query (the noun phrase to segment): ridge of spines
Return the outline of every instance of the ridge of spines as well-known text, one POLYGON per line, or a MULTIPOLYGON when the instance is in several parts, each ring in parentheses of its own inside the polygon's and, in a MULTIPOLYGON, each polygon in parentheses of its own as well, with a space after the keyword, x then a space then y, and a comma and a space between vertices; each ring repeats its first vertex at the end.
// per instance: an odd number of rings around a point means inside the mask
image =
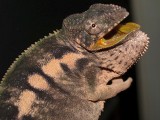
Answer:
POLYGON ((19 61, 24 58, 25 55, 29 54, 32 50, 38 46, 48 38, 53 37, 51 36, 56 36, 59 32, 59 30, 55 30, 55 31, 52 32, 54 33, 49 33, 49 35, 48 36, 44 36, 44 38, 38 39, 40 40, 30 45, 30 47, 29 47, 25 50, 16 58, 15 59, 7 70, 4 76, 3 77, 1 83, 0 81, 0 85, 3 84, 6 78, 12 71, 12 69, 13 71, 19 61))

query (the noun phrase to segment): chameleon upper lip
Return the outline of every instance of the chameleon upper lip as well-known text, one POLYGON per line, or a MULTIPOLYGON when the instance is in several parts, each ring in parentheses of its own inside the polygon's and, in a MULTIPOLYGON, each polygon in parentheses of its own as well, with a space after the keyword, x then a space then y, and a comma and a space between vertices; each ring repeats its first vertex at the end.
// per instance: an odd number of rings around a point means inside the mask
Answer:
POLYGON ((136 31, 140 29, 140 25, 137 24, 132 22, 129 22, 125 24, 117 24, 121 22, 120 21, 115 24, 113 25, 115 26, 108 30, 111 32, 109 32, 103 36, 103 37, 99 39, 94 43, 90 45, 89 49, 93 51, 98 51, 103 49, 107 50, 105 49, 110 48, 116 46, 125 42, 129 40, 125 39, 127 36, 136 31))
POLYGON ((110 32, 118 25, 129 15, 128 11, 127 13, 124 17, 124 18, 120 20, 111 27, 105 31, 99 34, 98 37, 100 40, 102 38, 110 32))

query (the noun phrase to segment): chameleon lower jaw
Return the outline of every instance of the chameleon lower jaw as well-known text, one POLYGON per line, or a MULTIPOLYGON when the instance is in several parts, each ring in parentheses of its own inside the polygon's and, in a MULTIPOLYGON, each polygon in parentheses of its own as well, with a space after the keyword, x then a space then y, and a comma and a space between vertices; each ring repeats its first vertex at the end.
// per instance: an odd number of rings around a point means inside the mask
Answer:
POLYGON ((96 43, 91 45, 89 49, 92 50, 100 50, 106 48, 104 49, 112 47, 126 40, 124 39, 130 34, 135 31, 140 29, 140 26, 138 24, 130 22, 129 22, 125 24, 124 25, 120 24, 116 26, 113 30, 110 31, 112 32, 107 33, 103 38, 99 39, 96 43))

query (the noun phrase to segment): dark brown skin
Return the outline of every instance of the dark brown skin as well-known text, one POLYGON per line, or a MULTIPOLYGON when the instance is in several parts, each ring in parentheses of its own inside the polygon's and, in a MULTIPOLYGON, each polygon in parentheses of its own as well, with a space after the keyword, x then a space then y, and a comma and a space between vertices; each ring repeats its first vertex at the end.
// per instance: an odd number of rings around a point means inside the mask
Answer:
POLYGON ((134 64, 143 52, 145 51, 148 44, 148 39, 146 35, 139 30, 130 33, 121 44, 105 49, 106 48, 96 51, 87 48, 105 35, 128 15, 128 13, 124 8, 114 5, 94 4, 86 11, 79 14, 74 14, 64 19, 62 29, 58 32, 42 40, 35 45, 31 47, 24 53, 19 58, 10 68, 6 74, 0 87, 0 120, 67 120, 98 120, 99 117, 103 109, 104 101, 116 95, 130 86, 133 79, 129 78, 125 81, 121 80, 121 75, 125 73, 130 66, 134 64), (107 83, 112 80, 112 84, 107 86, 107 83))

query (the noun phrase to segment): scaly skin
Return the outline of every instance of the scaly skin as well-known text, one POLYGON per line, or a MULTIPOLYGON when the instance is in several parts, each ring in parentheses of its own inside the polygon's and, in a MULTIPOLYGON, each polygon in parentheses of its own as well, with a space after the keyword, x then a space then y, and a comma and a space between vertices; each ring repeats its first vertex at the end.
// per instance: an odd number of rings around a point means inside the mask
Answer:
POLYGON ((133 80, 130 78, 124 82, 121 78, 121 75, 125 73, 130 66, 134 64, 143 52, 145 51, 148 44, 148 39, 146 35, 139 30, 134 31, 128 34, 121 43, 115 45, 110 48, 104 48, 100 50, 93 50, 88 48, 95 43, 110 31, 126 17, 128 13, 124 8, 114 5, 94 4, 86 11, 79 14, 74 14, 64 19, 62 29, 55 33, 41 40, 37 43, 33 45, 22 54, 11 66, 4 77, 0 87, 0 120, 98 120, 99 117, 103 108, 104 101, 114 96, 120 92, 128 88, 133 80), (112 80, 112 84, 107 86, 107 83, 112 80))

